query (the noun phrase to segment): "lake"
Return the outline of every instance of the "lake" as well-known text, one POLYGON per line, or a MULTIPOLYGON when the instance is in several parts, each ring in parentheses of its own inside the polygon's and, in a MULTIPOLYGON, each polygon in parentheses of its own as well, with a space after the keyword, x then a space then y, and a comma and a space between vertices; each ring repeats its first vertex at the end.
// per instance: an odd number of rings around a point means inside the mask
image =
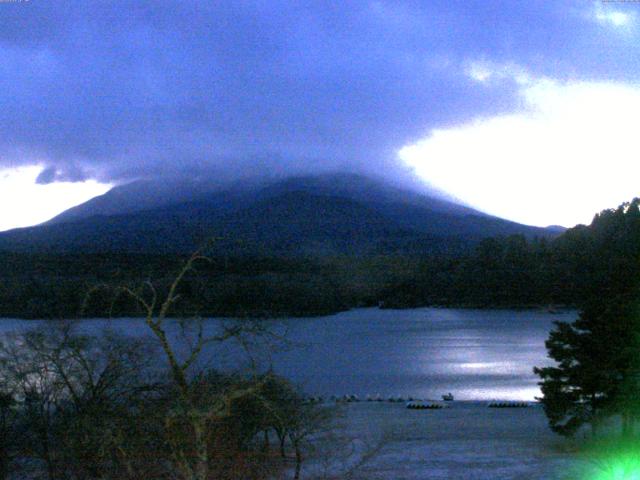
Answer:
POLYGON ((572 321, 576 316, 575 312, 552 314, 535 311, 479 310, 424 308, 405 310, 360 309, 322 318, 298 320, 290 323, 290 337, 302 344, 300 348, 274 356, 274 366, 281 373, 305 386, 308 392, 318 394, 345 394, 438 398, 444 393, 452 392, 457 400, 503 399, 532 400, 539 394, 536 377, 532 372, 532 366, 549 365, 544 344, 554 321, 572 321))
MULTIPOLYGON (((490 399, 533 400, 539 393, 537 378, 532 372, 532 366, 549 365, 544 344, 554 321, 572 321, 577 316, 575 311, 554 314, 530 310, 523 311, 424 308, 401 310, 383 310, 370 308, 353 310, 325 317, 288 319, 273 325, 279 332, 286 328, 289 345, 286 349, 252 349, 253 359, 262 369, 272 365, 275 372, 285 376, 301 386, 309 394, 322 396, 352 394, 360 396, 439 398, 443 393, 452 392, 457 400, 486 400, 490 399)), ((108 325, 119 331, 134 335, 147 333, 146 327, 140 319, 82 320, 82 328, 94 331, 108 325)), ((240 364, 245 368, 250 364, 236 346, 228 346, 221 350, 207 352, 204 358, 212 366, 226 368, 240 364)), ((0 322, 0 331, 5 332, 41 323, 37 322, 6 319, 0 322)), ((215 329, 219 322, 209 318, 206 322, 208 330, 215 329)))

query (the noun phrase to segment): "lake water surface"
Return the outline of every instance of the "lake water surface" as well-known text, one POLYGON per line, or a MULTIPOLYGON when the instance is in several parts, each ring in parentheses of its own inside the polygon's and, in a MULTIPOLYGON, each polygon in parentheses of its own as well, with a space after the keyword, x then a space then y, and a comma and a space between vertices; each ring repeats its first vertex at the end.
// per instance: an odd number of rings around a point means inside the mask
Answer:
POLYGON ((554 321, 572 321, 576 316, 575 312, 552 314, 534 311, 443 309, 426 308, 405 310, 360 309, 322 318, 297 320, 290 323, 290 337, 307 346, 276 356, 274 364, 279 372, 301 383, 311 394, 339 394, 412 396, 439 399, 443 393, 452 392, 456 399, 465 400, 494 398, 532 400, 540 393, 532 367, 549 364, 544 344, 554 321))
MULTIPOLYGON (((372 309, 359 309, 319 318, 289 319, 278 323, 279 327, 286 326, 290 347, 266 354, 263 350, 255 357, 264 369, 267 365, 300 385, 308 394, 319 395, 395 396, 439 399, 443 393, 452 392, 457 400, 517 399, 532 400, 538 395, 537 378, 532 372, 532 367, 549 364, 544 344, 554 321, 572 321, 576 316, 575 312, 552 314, 534 311, 447 309, 428 308, 401 310, 372 309)), ((114 320, 84 320, 81 327, 92 331, 107 326, 128 334, 146 334, 146 326, 138 319, 118 319, 114 320)), ((236 345, 217 352, 208 352, 205 358, 215 366, 236 365, 241 355, 236 345)), ((7 319, 0 321, 0 332, 6 332, 41 323, 7 319)), ((206 320, 207 328, 216 328, 217 319, 206 320)))

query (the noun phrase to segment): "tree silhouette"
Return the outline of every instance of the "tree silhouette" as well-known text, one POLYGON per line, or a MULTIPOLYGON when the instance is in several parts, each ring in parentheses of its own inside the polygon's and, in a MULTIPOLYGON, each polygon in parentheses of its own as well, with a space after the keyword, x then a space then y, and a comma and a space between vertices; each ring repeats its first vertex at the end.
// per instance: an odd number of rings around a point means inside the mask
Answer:
POLYGON ((630 432, 638 413, 638 406, 634 400, 640 392, 638 377, 640 370, 640 297, 638 288, 640 281, 640 198, 597 214, 589 227, 581 227, 568 232, 556 242, 556 258, 563 258, 555 266, 571 271, 572 284, 580 293, 582 308, 578 319, 572 323, 557 322, 546 343, 548 354, 557 364, 551 367, 535 368, 534 372, 541 377, 542 402, 551 427, 556 432, 567 435, 573 434, 582 424, 591 423, 595 431, 600 420, 613 415, 620 415, 624 432, 630 432))
POLYGON ((609 300, 594 301, 582 310, 578 319, 574 323, 557 322, 546 343, 549 356, 557 362, 557 366, 533 369, 541 378, 542 402, 552 430, 564 435, 573 435, 584 423, 590 423, 595 433, 601 421, 613 415, 621 415, 624 432, 630 431, 634 420, 638 417, 638 404, 634 401, 640 391, 637 379, 640 365, 640 305, 633 295, 615 297, 609 300))

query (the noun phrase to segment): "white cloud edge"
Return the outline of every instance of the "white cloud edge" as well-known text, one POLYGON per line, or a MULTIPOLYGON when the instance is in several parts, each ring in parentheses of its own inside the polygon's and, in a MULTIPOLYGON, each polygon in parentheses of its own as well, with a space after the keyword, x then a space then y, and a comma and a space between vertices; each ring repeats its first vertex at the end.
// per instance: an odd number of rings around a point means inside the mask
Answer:
POLYGON ((81 182, 55 182, 45 185, 37 184, 35 180, 45 166, 39 164, 10 168, 4 168, 0 170, 0 203, 13 206, 9 209, 4 209, 0 217, 0 231, 34 225, 46 221, 65 210, 82 203, 109 190, 113 185, 92 180, 81 182))
POLYGON ((627 3, 634 3, 636 2, 610 1, 609 2, 600 0, 595 2, 589 16, 593 20, 601 25, 624 31, 631 29, 637 25, 637 15, 636 11, 623 11, 615 7, 615 5, 623 5, 627 3))
POLYGON ((634 125, 640 124, 640 84, 585 81, 561 81, 544 77, 535 78, 523 67, 513 64, 502 65, 485 61, 477 61, 466 64, 465 73, 472 81, 482 84, 511 81, 518 85, 522 108, 510 114, 484 118, 477 118, 453 128, 431 130, 424 139, 399 149, 399 158, 423 179, 456 197, 489 213, 525 223, 543 226, 554 224, 570 226, 577 223, 589 223, 596 211, 611 207, 640 194, 640 182, 637 189, 632 178, 640 178, 640 161, 635 160, 634 152, 640 152, 640 142, 635 140, 634 125), (536 187, 544 193, 544 200, 535 203, 536 187), (616 175, 616 169, 625 171, 628 175, 616 175), (479 159, 483 159, 485 168, 478 168, 479 159), (524 164, 518 165, 514 158, 524 159, 524 164), (531 197, 529 203, 519 198, 523 196, 531 197), (464 174, 470 176, 471 181, 464 182, 464 174), (516 208, 504 208, 509 204, 516 208))
POLYGON ((486 84, 495 83, 507 80, 512 81, 519 85, 526 85, 531 83, 533 79, 530 73, 524 68, 516 64, 512 63, 501 64, 485 60, 473 60, 465 63, 464 70, 466 76, 475 82, 482 84, 486 84))

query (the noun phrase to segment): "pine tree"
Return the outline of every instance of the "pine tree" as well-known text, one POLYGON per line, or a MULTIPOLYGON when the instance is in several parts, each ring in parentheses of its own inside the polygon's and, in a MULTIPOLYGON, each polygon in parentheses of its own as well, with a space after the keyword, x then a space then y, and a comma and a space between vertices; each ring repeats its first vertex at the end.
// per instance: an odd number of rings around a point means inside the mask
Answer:
POLYGON ((542 402, 552 430, 564 435, 571 435, 586 423, 590 423, 595 432, 600 421, 613 415, 621 415, 625 430, 629 430, 638 413, 639 406, 635 400, 640 392, 638 381, 640 362, 640 310, 636 295, 619 295, 607 301, 603 299, 592 302, 582 310, 577 320, 573 323, 557 322, 546 343, 549 356, 556 361, 556 366, 533 369, 541 378, 542 402))

